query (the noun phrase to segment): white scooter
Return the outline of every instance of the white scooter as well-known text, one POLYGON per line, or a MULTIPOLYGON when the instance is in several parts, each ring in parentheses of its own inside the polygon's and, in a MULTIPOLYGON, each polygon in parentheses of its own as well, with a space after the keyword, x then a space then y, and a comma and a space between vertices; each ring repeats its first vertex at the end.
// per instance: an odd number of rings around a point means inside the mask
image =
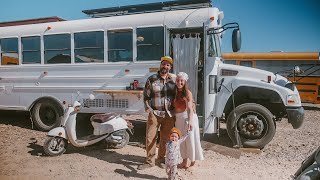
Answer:
POLYGON ((52 156, 57 156, 63 154, 66 150, 69 141, 73 146, 78 147, 82 147, 91 145, 103 140, 108 144, 108 147, 119 149, 127 145, 129 141, 129 137, 128 130, 132 135, 132 124, 128 121, 125 120, 118 115, 114 113, 98 114, 93 115, 90 119, 92 125, 94 129, 93 134, 83 137, 77 137, 76 132, 76 117, 78 112, 81 105, 78 101, 75 101, 73 105, 66 108, 65 113, 61 122, 61 126, 53 129, 49 131, 43 147, 45 154, 52 156))

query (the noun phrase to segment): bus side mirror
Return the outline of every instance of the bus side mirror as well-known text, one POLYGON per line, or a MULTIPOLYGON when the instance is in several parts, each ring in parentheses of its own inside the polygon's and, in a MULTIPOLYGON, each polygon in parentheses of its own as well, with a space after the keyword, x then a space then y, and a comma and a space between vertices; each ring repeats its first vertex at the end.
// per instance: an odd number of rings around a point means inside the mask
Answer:
POLYGON ((241 33, 239 29, 234 29, 232 35, 232 46, 233 52, 238 52, 240 50, 241 46, 241 33))

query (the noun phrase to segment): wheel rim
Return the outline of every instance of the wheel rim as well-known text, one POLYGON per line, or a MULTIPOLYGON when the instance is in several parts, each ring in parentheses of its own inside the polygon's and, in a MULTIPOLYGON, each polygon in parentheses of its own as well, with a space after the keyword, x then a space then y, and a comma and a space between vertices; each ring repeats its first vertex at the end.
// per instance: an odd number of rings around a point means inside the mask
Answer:
MULTIPOLYGON (((122 131, 115 132, 114 136, 115 135, 117 136, 121 136, 121 138, 122 138, 120 143, 118 144, 109 144, 113 147, 120 147, 124 146, 128 143, 128 139, 127 136, 129 136, 126 131, 120 130, 122 131)), ((108 143, 107 139, 106 142, 108 143)))
POLYGON ((241 136, 247 139, 253 140, 256 139, 261 139, 261 137, 265 136, 267 132, 268 128, 267 120, 264 116, 257 112, 246 112, 242 114, 241 114, 237 121, 237 127, 241 136))
POLYGON ((48 150, 52 153, 54 154, 58 154, 63 151, 64 151, 65 147, 65 141, 61 138, 53 138, 50 142, 48 146, 48 150))
POLYGON ((122 139, 122 140, 120 144, 120 146, 125 146, 123 145, 127 144, 127 140, 126 135, 127 135, 126 131, 122 131, 121 135, 122 139))
POLYGON ((40 118, 44 124, 49 126, 55 123, 57 118, 56 112, 55 111, 51 106, 47 105, 43 105, 40 107, 39 114, 40 118))

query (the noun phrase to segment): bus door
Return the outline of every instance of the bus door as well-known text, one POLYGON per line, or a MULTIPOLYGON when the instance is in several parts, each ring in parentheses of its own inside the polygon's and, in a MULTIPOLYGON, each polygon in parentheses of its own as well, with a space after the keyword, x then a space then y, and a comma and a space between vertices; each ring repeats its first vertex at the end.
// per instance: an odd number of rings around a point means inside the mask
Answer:
POLYGON ((173 72, 176 74, 180 72, 184 72, 188 74, 189 78, 187 83, 193 95, 194 100, 197 105, 197 112, 198 116, 202 116, 202 111, 201 113, 203 102, 202 104, 203 98, 203 61, 204 63, 203 54, 203 28, 194 28, 190 29, 170 29, 171 49, 171 54, 174 60, 173 68, 173 72))

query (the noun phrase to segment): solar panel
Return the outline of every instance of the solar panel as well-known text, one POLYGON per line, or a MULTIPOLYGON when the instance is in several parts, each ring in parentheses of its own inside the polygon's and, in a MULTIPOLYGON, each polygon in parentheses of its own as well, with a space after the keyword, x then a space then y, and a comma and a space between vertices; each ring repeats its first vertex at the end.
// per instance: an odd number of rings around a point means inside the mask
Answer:
POLYGON ((177 1, 172 1, 160 2, 144 4, 131 5, 123 6, 111 7, 98 9, 84 10, 82 12, 92 17, 102 17, 117 16, 133 14, 137 14, 154 12, 167 11, 174 10, 191 9, 195 9, 199 8, 210 7, 212 6, 211 1, 212 0, 175 0, 177 1))

